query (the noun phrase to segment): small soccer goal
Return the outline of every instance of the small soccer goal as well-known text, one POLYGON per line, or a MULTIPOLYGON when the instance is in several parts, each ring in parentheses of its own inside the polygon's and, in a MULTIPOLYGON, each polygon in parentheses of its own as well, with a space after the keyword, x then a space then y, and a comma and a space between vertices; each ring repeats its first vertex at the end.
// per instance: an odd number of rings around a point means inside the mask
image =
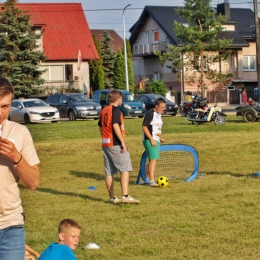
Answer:
MULTIPOLYGON (((182 144, 167 144, 165 145, 161 145, 160 150, 160 159, 156 163, 155 181, 160 176, 164 176, 171 180, 175 179, 178 180, 184 180, 188 182, 195 180, 198 174, 199 162, 198 154, 195 148, 191 146, 182 144)), ((140 184, 141 177, 145 183, 149 183, 150 180, 146 177, 146 167, 148 160, 146 152, 144 152, 141 159, 140 164, 140 168, 139 173, 137 177, 136 184, 140 184)))

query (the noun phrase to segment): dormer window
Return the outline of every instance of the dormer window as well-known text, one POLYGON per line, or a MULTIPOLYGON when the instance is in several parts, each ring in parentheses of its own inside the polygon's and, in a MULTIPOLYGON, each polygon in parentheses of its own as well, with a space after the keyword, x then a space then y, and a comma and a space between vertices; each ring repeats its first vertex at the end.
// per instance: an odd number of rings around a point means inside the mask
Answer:
POLYGON ((153 31, 152 38, 152 42, 155 43, 159 43, 159 30, 155 30, 157 31, 153 31))

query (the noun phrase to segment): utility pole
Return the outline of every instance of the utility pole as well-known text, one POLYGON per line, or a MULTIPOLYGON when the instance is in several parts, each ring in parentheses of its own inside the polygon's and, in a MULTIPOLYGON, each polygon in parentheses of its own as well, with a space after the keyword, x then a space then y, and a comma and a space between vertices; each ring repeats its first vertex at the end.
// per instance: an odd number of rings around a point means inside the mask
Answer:
POLYGON ((129 91, 129 87, 128 72, 127 56, 126 45, 126 41, 125 30, 125 26, 124 13, 127 7, 128 7, 132 4, 128 4, 123 10, 122 16, 123 22, 123 29, 124 45, 124 53, 125 65, 125 69, 126 85, 126 90, 129 91))
POLYGON ((258 91, 258 104, 260 104, 260 54, 259 37, 259 26, 258 9, 258 5, 257 0, 254 0, 254 6, 255 24, 255 29, 256 49, 257 67, 257 73, 258 91))

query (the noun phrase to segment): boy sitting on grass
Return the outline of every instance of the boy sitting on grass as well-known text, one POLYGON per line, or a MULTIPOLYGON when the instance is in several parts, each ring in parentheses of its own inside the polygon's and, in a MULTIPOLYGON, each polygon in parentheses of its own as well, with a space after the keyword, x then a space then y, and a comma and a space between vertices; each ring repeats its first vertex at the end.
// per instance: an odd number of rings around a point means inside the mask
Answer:
POLYGON ((60 222, 58 229, 58 233, 59 241, 58 243, 51 243, 47 249, 42 253, 39 259, 40 260, 76 260, 76 258, 72 250, 74 250, 77 246, 79 242, 79 240, 81 229, 80 225, 78 223, 71 219, 65 219, 60 222))

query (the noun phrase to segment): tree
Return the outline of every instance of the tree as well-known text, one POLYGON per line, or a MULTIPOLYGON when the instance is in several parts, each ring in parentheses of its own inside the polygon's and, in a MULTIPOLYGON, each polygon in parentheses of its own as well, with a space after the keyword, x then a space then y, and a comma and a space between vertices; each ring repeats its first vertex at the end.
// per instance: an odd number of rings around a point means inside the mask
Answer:
POLYGON ((90 83, 93 91, 100 89, 104 89, 105 85, 104 84, 104 72, 103 70, 101 50, 100 44, 95 35, 92 35, 96 48, 100 58, 99 60, 93 60, 90 64, 90 83))
POLYGON ((114 64, 114 88, 116 89, 120 89, 124 90, 126 89, 126 85, 125 68, 124 56, 122 53, 120 49, 118 49, 114 64))
POLYGON ((185 70, 184 77, 184 81, 188 83, 197 83, 202 93, 202 97, 204 97, 205 83, 205 79, 209 80, 213 83, 225 80, 233 76, 232 73, 223 73, 218 70, 212 69, 212 65, 226 59, 230 55, 231 51, 227 51, 228 46, 231 44, 232 40, 227 40, 223 38, 217 38, 218 34, 223 30, 223 24, 226 20, 225 16, 215 14, 210 6, 211 0, 184 0, 184 7, 180 7, 175 9, 179 16, 187 20, 188 26, 182 23, 174 22, 174 30, 178 38, 181 39, 181 44, 177 46, 170 45, 168 53, 161 54, 157 52, 162 63, 168 60, 172 62, 172 68, 174 72, 180 72, 183 67, 185 70))
POLYGON ((149 93, 160 94, 164 96, 166 95, 166 87, 163 81, 161 80, 152 80, 154 81, 147 82, 147 86, 145 90, 145 93, 149 93))
POLYGON ((9 79, 13 86, 16 96, 21 95, 34 95, 38 94, 40 90, 39 86, 45 81, 40 77, 45 70, 39 70, 38 64, 46 59, 43 53, 37 49, 37 39, 41 38, 41 34, 36 34, 30 23, 30 16, 27 11, 23 11, 16 7, 17 0, 7 0, 2 7, 2 12, 0 12, 0 44, 1 48, 0 63, 0 74, 9 79))
POLYGON ((109 89, 113 87, 114 81, 114 68, 115 52, 110 48, 114 46, 113 45, 111 42, 112 39, 108 31, 104 31, 102 35, 101 42, 101 48, 102 62, 104 73, 104 78, 105 88, 107 88, 109 89))
POLYGON ((129 85, 129 89, 132 93, 134 90, 135 84, 134 80, 134 76, 133 67, 131 46, 129 41, 130 40, 126 39, 126 48, 127 54, 128 70, 128 77, 129 85))

